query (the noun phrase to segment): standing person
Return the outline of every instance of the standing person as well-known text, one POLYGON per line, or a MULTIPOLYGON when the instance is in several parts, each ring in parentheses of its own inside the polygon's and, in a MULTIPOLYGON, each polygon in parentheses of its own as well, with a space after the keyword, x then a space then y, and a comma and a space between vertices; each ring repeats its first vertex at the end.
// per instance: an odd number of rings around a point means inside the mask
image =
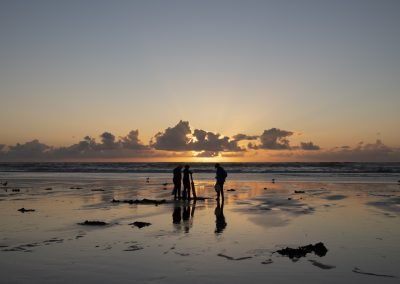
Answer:
POLYGON ((191 183, 190 176, 192 175, 192 171, 189 170, 190 166, 189 165, 185 165, 185 167, 183 171, 183 199, 187 199, 186 198, 190 200, 191 183))
POLYGON ((182 165, 178 165, 173 171, 173 178, 174 188, 172 194, 174 195, 174 199, 177 200, 177 197, 180 201, 181 197, 181 192, 182 178, 182 174, 181 169, 182 171, 182 165))
POLYGON ((217 193, 217 200, 220 200, 220 196, 222 197, 222 201, 224 201, 223 185, 224 185, 226 177, 227 177, 227 172, 221 167, 219 163, 217 163, 215 164, 216 172, 216 180, 215 189, 217 193))

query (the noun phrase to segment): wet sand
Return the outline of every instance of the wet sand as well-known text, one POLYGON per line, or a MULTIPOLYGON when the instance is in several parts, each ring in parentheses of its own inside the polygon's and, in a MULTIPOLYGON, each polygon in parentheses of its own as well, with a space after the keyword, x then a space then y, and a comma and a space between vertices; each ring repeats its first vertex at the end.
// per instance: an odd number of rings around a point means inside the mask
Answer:
POLYGON ((196 201, 172 201, 171 196, 172 185, 168 176, 151 177, 147 183, 144 176, 104 176, 85 174, 61 174, 53 175, 18 174, 8 177, 9 187, 0 187, 0 259, 1 283, 188 283, 258 283, 262 282, 277 283, 398 283, 400 279, 399 269, 400 257, 400 186, 395 183, 287 182, 264 180, 252 181, 233 177, 227 182, 225 194, 223 208, 215 199, 213 180, 202 179, 196 182, 197 194, 205 199, 196 201), (302 257, 292 258, 277 253, 279 249, 300 247, 323 242, 328 251, 323 257, 311 252, 302 257), (161 204, 131 204, 112 200, 141 200, 145 198, 155 200, 167 200, 161 204), (89 225, 85 221, 101 221, 89 225), (21 207, 32 211, 20 212, 21 207))

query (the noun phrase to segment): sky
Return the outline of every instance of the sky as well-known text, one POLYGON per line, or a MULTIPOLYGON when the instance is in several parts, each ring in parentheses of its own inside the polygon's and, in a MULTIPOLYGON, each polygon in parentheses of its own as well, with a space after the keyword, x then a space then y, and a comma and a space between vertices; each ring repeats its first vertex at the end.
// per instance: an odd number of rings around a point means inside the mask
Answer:
POLYGON ((206 1, 106 1, 98 0, 38 1, 0 0, 0 161, 17 160, 111 160, 115 161, 162 160, 283 161, 400 161, 400 111, 400 0, 346 0, 206 1))

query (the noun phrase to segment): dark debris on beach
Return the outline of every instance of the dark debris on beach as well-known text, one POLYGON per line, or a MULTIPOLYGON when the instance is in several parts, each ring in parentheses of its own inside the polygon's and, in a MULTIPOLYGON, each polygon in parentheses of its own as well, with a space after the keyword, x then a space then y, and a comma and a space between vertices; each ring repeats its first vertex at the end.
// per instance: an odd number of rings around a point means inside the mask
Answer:
POLYGON ((140 199, 132 200, 118 200, 114 199, 113 198, 112 203, 120 203, 137 204, 149 204, 157 206, 161 204, 167 203, 165 199, 159 200, 148 199, 144 199, 138 200, 140 199))
POLYGON ((140 229, 144 227, 150 226, 151 224, 152 223, 137 221, 134 222, 129 224, 130 225, 137 227, 140 229))
POLYGON ((286 256, 295 261, 296 260, 302 257, 304 257, 309 253, 313 253, 318 256, 320 257, 325 256, 328 251, 328 250, 322 242, 319 242, 314 245, 310 244, 305 246, 303 246, 296 248, 291 248, 287 247, 276 251, 278 253, 283 256, 286 256))
POLYGON ((235 258, 221 253, 220 253, 218 254, 217 255, 217 256, 225 258, 229 260, 239 261, 243 260, 250 259, 253 257, 251 256, 247 256, 235 258))
POLYGON ((104 226, 109 224, 103 221, 91 221, 87 220, 85 221, 77 224, 80 224, 78 225, 94 226, 104 226))
POLYGON ((34 209, 29 209, 21 208, 17 210, 22 213, 29 212, 33 212, 36 210, 34 209))

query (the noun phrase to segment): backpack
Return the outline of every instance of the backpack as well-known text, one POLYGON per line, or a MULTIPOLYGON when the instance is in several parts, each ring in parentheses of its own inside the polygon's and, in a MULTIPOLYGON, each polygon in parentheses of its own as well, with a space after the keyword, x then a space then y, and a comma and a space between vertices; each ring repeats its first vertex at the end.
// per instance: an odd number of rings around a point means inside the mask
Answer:
POLYGON ((228 175, 226 171, 223 169, 223 175, 224 179, 227 178, 228 175))

